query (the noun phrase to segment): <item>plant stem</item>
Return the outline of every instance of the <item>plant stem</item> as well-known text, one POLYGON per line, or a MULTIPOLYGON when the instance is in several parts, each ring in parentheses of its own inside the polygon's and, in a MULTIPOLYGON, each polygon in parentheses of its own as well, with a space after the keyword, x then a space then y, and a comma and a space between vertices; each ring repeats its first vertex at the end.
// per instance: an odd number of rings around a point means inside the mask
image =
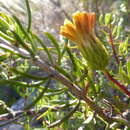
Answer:
POLYGON ((33 61, 36 66, 39 66, 39 68, 45 71, 54 78, 54 79, 59 81, 67 87, 68 87, 73 94, 79 99, 84 100, 93 111, 97 111, 95 112, 104 120, 110 123, 111 123, 116 120, 114 120, 111 118, 110 118, 104 114, 102 108, 99 107, 96 103, 92 101, 92 99, 85 95, 83 93, 80 87, 74 84, 70 81, 63 75, 62 74, 57 72, 54 68, 50 66, 45 63, 44 62, 44 61, 38 58, 34 59, 33 61))
POLYGON ((38 58, 33 59, 34 64, 38 66, 40 69, 45 71, 46 72, 54 78, 54 79, 59 81, 64 85, 69 88, 69 89, 78 99, 83 100, 84 100, 89 107, 99 115, 100 119, 101 119, 105 122, 110 123, 110 124, 114 122, 121 122, 123 124, 128 126, 129 128, 130 126, 130 122, 124 119, 120 118, 113 117, 109 117, 104 113, 102 108, 97 105, 92 99, 85 95, 83 93, 80 87, 74 84, 63 75, 55 70, 53 67, 48 65, 42 60, 37 57, 38 58))
POLYGON ((110 75, 110 73, 106 70, 104 71, 103 71, 107 78, 119 87, 123 93, 124 92, 128 97, 130 97, 130 93, 127 89, 126 86, 125 86, 119 82, 115 79, 114 79, 112 75, 110 75))
POLYGON ((119 66, 119 59, 116 52, 114 44, 113 37, 110 29, 109 34, 109 41, 111 44, 114 56, 117 63, 119 66))

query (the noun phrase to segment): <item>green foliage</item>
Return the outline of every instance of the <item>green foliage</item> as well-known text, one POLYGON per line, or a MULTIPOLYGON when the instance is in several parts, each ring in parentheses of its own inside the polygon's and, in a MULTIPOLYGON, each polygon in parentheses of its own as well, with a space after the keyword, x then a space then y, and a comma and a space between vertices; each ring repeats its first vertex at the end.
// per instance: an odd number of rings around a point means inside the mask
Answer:
MULTIPOLYGON (((21 120, 20 122, 24 124, 25 129, 34 129, 29 124, 33 117, 27 113, 33 108, 35 109, 36 121, 42 120, 41 127, 47 129, 51 128, 56 129, 82 129, 95 130, 98 128, 114 129, 123 127, 128 129, 130 126, 129 119, 122 116, 130 108, 129 97, 127 97, 125 92, 121 93, 119 86, 123 84, 127 86, 130 84, 130 69, 129 46, 129 37, 125 30, 125 19, 121 16, 117 16, 117 14, 109 13, 99 15, 99 19, 97 25, 100 29, 99 37, 102 41, 102 42, 108 50, 111 57, 109 64, 104 71, 94 70, 96 71, 91 70, 87 62, 82 56, 77 46, 76 46, 67 39, 63 38, 62 41, 56 39, 53 35, 48 32, 43 33, 52 45, 48 47, 45 42, 36 34, 35 34, 31 28, 32 22, 30 6, 28 0, 25 0, 28 17, 28 24, 26 28, 16 16, 11 16, 1 12, 0 15, 0 38, 1 42, 0 47, 1 48, 0 59, 1 64, 0 67, 0 85, 7 85, 16 90, 19 95, 25 99, 23 111, 23 116, 25 116, 25 122, 21 120), (113 76, 106 75, 106 70, 113 76), (105 76, 112 80, 110 82, 105 76), (116 94, 112 92, 116 90, 116 94), (3 41, 6 44, 2 44, 3 41), (31 101, 28 102, 29 98, 31 101)), ((4 101, 0 101, 7 107, 2 107, 2 114, 6 110, 8 113, 8 107, 4 101)), ((121 7, 123 12, 126 6, 122 1, 121 7)), ((6 125, 6 123, 2 125, 0 121, 0 126, 6 125)))

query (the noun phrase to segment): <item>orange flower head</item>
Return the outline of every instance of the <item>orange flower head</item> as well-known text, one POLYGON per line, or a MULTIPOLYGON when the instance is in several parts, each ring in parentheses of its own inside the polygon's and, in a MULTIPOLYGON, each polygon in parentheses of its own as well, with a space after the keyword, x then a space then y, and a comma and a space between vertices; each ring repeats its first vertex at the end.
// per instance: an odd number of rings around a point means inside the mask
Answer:
POLYGON ((76 43, 85 59, 87 60, 88 64, 93 69, 101 70, 105 69, 105 68, 108 63, 108 61, 109 57, 106 49, 96 36, 95 33, 94 28, 96 20, 96 16, 95 13, 77 12, 75 14, 74 12, 72 23, 70 20, 66 19, 64 24, 65 25, 61 26, 60 33, 63 37, 64 36, 69 39, 75 43, 76 43))

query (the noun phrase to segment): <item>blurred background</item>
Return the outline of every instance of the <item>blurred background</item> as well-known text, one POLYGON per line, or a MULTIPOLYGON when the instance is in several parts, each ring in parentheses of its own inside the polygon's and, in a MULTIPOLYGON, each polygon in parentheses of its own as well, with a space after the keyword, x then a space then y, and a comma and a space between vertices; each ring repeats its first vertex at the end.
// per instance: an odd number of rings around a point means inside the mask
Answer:
MULTIPOLYGON (((71 19, 70 18, 70 17, 75 11, 79 11, 96 12, 98 17, 101 14, 109 13, 113 13, 114 14, 119 15, 126 19, 127 23, 130 23, 130 10, 129 12, 130 6, 130 0, 30 0, 30 1, 32 12, 33 25, 32 26, 34 31, 38 34, 40 34, 45 31, 50 32, 56 35, 58 34, 60 25, 63 24, 65 18, 71 19)), ((0 11, 3 11, 14 14, 20 18, 22 22, 26 24, 26 7, 24 1, 25 0, 0 0, 0 11)))

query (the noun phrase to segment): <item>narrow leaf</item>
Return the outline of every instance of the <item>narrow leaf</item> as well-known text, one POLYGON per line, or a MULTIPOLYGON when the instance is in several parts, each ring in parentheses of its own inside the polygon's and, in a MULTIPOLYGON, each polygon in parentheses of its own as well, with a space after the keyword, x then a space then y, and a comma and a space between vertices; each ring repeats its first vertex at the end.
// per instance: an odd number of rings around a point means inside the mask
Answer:
POLYGON ((49 125, 48 128, 52 128, 52 127, 60 125, 65 121, 69 119, 77 110, 80 104, 80 100, 79 102, 67 115, 61 119, 54 122, 49 125))
POLYGON ((47 55, 52 65, 53 63, 53 59, 48 49, 41 39, 34 34, 33 33, 33 37, 37 38, 36 39, 40 44, 43 48, 47 55))
POLYGON ((11 68, 11 70, 17 74, 23 75, 25 77, 37 80, 45 80, 49 78, 49 76, 43 77, 30 74, 26 73, 27 72, 22 72, 14 68, 11 68))
POLYGON ((59 66, 56 65, 52 67, 56 68, 55 69, 61 73, 70 80, 72 81, 72 79, 70 75, 66 70, 59 66))
POLYGON ((58 55, 58 63, 60 63, 61 57, 61 53, 59 45, 57 41, 54 36, 47 32, 45 34, 55 47, 57 51, 58 55))
POLYGON ((15 42, 15 39, 14 39, 1 31, 0 32, 0 37, 1 37, 6 40, 13 43, 15 42))
POLYGON ((68 47, 66 45, 66 49, 71 61, 72 61, 73 69, 75 71, 77 71, 77 66, 73 55, 68 47))
POLYGON ((130 60, 128 60, 126 65, 127 67, 127 71, 129 79, 130 77, 130 60))
POLYGON ((31 15, 31 11, 30 7, 29 2, 28 0, 25 0, 27 9, 28 19, 28 25, 27 32, 29 32, 30 31, 32 18, 31 15))
POLYGON ((34 40, 33 42, 32 37, 29 37, 32 35, 28 35, 31 33, 27 32, 26 31, 19 20, 16 16, 13 16, 13 18, 14 18, 16 22, 19 26, 25 37, 23 37, 23 41, 27 36, 27 38, 31 44, 33 51, 33 53, 36 53, 37 51, 37 46, 35 42, 34 44, 34 40))
POLYGON ((21 44, 21 46, 25 49, 34 57, 34 52, 30 49, 28 45, 25 44, 18 34, 16 34, 13 30, 12 32, 19 44, 21 44))
POLYGON ((27 110, 34 106, 43 96, 50 84, 51 80, 48 80, 44 88, 37 98, 30 104, 23 109, 26 110, 27 110))

